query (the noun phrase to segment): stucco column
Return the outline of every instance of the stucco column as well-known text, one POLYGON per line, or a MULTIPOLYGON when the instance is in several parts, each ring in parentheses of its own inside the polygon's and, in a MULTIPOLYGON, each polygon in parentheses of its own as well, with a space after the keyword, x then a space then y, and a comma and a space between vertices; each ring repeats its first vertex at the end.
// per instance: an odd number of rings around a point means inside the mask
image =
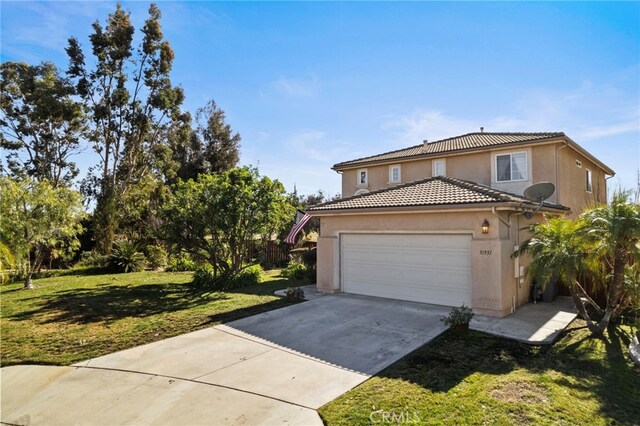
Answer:
POLYGON ((511 312, 512 278, 513 274, 512 243, 510 239, 473 239, 471 244, 472 290, 472 309, 479 314, 501 317, 507 315, 511 312))
POLYGON ((319 237, 317 243, 318 244, 317 251, 318 255, 317 260, 317 288, 319 292, 335 293, 340 291, 339 266, 339 240, 338 236, 331 236, 327 237, 319 237))

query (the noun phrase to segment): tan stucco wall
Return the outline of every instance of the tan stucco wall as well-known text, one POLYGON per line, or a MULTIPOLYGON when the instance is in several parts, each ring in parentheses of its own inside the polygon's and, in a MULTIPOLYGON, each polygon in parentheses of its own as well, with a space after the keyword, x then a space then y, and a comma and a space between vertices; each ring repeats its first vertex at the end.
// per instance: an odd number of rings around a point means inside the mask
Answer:
MULTIPOLYGON (((392 233, 411 232, 452 232, 472 235, 471 252, 471 271, 472 309, 481 314, 496 316, 505 316, 511 312, 513 298, 516 294, 515 260, 511 257, 515 242, 514 232, 509 232, 491 211, 485 211, 440 213, 436 212, 422 213, 347 215, 327 216, 321 217, 321 230, 318 242, 318 290, 326 292, 339 292, 341 288, 340 277, 340 234, 352 232, 392 233), (481 225, 485 217, 490 223, 490 232, 486 235, 481 233, 481 225)), ((518 292, 518 305, 528 300, 528 288, 525 284, 518 292)), ((514 220, 511 229, 516 229, 514 220)), ((507 218, 506 213, 502 213, 502 217, 507 218)))
POLYGON ((570 148, 563 148, 558 151, 558 155, 560 160, 560 166, 558 172, 559 182, 557 187, 557 191, 560 203, 572 209, 571 216, 577 215, 586 207, 592 206, 596 203, 606 203, 606 177, 603 171, 591 161, 582 155, 570 148), (593 189, 592 193, 586 192, 586 169, 592 170, 592 179, 593 189), (582 163, 582 167, 576 166, 576 159, 582 163))
POLYGON ((561 148, 563 144, 559 142, 517 147, 498 148, 481 152, 452 155, 446 157, 399 161, 400 162, 344 170, 342 181, 342 197, 352 196, 359 189, 356 185, 356 170, 367 169, 369 180, 366 189, 370 191, 391 187, 388 181, 390 164, 401 164, 401 184, 432 177, 432 160, 446 159, 446 176, 467 180, 521 194, 523 189, 532 184, 545 181, 553 183, 556 187, 556 191, 549 200, 572 208, 571 215, 575 215, 594 202, 606 202, 606 184, 604 172, 590 160, 570 147, 561 148), (511 184, 495 183, 492 175, 493 156, 501 153, 523 151, 529 152, 530 171, 529 178, 526 182, 511 184), (585 189, 585 171, 588 167, 593 173, 593 194, 588 194, 585 189), (582 169, 576 166, 576 160, 582 161, 582 169), (556 168, 556 158, 560 159, 556 168))

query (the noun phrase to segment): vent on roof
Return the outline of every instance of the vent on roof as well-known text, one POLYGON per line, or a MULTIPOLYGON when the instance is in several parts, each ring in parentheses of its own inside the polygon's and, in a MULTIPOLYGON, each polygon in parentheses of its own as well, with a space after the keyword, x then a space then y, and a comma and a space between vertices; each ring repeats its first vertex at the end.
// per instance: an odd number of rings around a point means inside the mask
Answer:
POLYGON ((484 131, 484 127, 480 127, 480 132, 483 133, 484 131))
POLYGON ((428 144, 428 140, 426 139, 423 140, 423 145, 426 147, 428 144))

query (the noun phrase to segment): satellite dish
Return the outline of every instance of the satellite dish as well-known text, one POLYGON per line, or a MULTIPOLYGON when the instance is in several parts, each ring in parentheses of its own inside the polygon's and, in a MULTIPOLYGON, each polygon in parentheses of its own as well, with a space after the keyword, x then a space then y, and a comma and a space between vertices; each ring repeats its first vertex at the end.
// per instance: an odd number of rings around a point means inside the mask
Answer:
POLYGON ((524 212, 523 214, 527 219, 531 219, 542 207, 545 200, 549 198, 555 191, 555 187, 553 183, 547 182, 539 182, 541 183, 534 184, 525 189, 524 193, 524 197, 533 202, 539 204, 537 208, 532 212, 524 212))

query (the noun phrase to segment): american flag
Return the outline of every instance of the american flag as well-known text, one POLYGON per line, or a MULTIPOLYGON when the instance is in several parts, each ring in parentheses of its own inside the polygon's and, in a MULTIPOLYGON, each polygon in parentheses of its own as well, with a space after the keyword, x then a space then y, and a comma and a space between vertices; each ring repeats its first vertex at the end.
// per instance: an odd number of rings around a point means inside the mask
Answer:
POLYGON ((296 222, 293 226, 290 232, 284 241, 289 244, 295 244, 295 239, 297 235, 302 229, 307 222, 313 217, 308 214, 303 212, 298 211, 296 218, 296 222))

